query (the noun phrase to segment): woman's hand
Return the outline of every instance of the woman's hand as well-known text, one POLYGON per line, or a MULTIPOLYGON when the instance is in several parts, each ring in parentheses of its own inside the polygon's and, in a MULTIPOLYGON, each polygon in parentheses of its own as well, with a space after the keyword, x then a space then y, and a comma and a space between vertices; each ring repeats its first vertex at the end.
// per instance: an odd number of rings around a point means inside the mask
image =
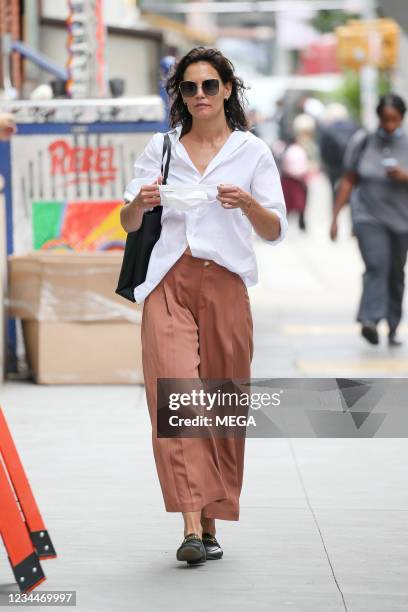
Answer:
POLYGON ((217 198, 221 203, 222 206, 227 209, 241 208, 244 212, 251 207, 251 197, 248 193, 236 186, 227 184, 222 184, 218 186, 218 193, 217 198))
POLYGON ((151 209, 160 204, 160 195, 158 185, 162 184, 163 177, 159 176, 156 183, 142 186, 137 196, 130 202, 125 204, 120 210, 120 221, 123 228, 127 233, 139 230, 142 223, 144 211, 147 209, 151 209))
POLYGON ((144 209, 148 209, 160 205, 161 201, 158 186, 162 184, 163 178, 162 176, 158 176, 157 182, 150 184, 142 186, 138 194, 132 202, 137 208, 144 209))
POLYGON ((397 166, 387 170, 387 175, 391 178, 398 181, 403 182, 408 182, 408 173, 406 172, 401 168, 397 166))
POLYGON ((229 209, 240 208, 246 216, 257 234, 263 239, 273 241, 277 240, 280 236, 281 230, 280 218, 275 212, 267 209, 248 193, 236 186, 225 184, 218 185, 218 193, 217 198, 225 209, 229 209))

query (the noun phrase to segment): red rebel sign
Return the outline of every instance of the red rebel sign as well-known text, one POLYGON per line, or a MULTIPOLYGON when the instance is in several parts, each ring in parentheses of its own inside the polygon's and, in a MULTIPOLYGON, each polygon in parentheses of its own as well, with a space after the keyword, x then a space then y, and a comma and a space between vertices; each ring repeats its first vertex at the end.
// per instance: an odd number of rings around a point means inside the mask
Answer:
POLYGON ((67 183, 68 184, 91 181, 103 185, 115 180, 117 169, 114 164, 114 146, 84 147, 79 146, 73 147, 67 142, 63 140, 57 140, 48 147, 51 157, 51 175, 55 176, 72 177, 67 183))

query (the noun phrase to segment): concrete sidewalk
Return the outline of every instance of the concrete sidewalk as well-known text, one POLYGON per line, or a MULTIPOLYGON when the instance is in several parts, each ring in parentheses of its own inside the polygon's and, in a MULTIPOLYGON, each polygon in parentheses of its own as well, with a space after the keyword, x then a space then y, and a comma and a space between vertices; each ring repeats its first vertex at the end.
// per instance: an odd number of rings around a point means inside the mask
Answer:
MULTIPOLYGON (((328 239, 331 213, 327 181, 322 177, 317 177, 310 187, 310 195, 306 213, 307 232, 299 231, 295 219, 291 218, 287 238, 275 248, 259 240, 255 243, 259 265, 259 284, 250 289, 255 328, 255 350, 252 376, 355 377, 408 376, 408 318, 404 315, 399 331, 405 342, 403 347, 390 349, 386 341, 386 324, 380 324, 380 346, 372 346, 360 337, 360 327, 355 320, 361 292, 363 266, 356 239, 352 238, 349 211, 345 209, 339 220, 339 237, 335 244, 328 239)), ((408 295, 406 291, 404 312, 407 313, 408 295)))
MULTIPOLYGON (((328 440, 248 439, 240 522, 218 521, 218 536, 225 550, 224 559, 193 568, 176 561, 175 552, 182 538, 182 523, 179 514, 165 513, 151 449, 150 425, 142 387, 42 387, 31 384, 7 383, 1 392, 1 402, 42 513, 59 557, 42 563, 48 579, 38 590, 76 590, 79 611, 140 610, 144 611, 185 610, 265 610, 303 612, 405 612, 408 608, 408 586, 405 573, 408 565, 408 491, 406 486, 407 440, 328 440)), ((3 601, 7 590, 17 591, 4 549, 0 546, 0 582, 3 601)))
MULTIPOLYGON (((39 590, 76 590, 80 612, 143 611, 265 610, 300 612, 408 612, 408 492, 407 481, 408 447, 406 439, 248 439, 240 522, 218 521, 218 535, 225 551, 223 559, 192 568, 176 561, 175 552, 183 536, 181 516, 165 512, 151 448, 151 431, 143 387, 46 387, 10 382, 0 389, 0 399, 59 558, 42 563, 48 578, 39 590)), ((258 240, 257 251, 260 267, 260 284, 250 290, 254 318, 255 346, 252 377, 331 376, 337 377, 406 376, 408 372, 408 346, 392 351, 384 344, 372 348, 361 339, 354 318, 360 290, 361 260, 344 218, 338 244, 331 244, 328 237, 327 185, 319 181, 313 186, 307 216, 308 234, 301 234, 292 222, 288 238, 276 249, 258 240)), ((17 590, 4 550, 0 545, 0 591, 17 590)), ((407 337, 407 326, 401 326, 402 335, 407 337)))

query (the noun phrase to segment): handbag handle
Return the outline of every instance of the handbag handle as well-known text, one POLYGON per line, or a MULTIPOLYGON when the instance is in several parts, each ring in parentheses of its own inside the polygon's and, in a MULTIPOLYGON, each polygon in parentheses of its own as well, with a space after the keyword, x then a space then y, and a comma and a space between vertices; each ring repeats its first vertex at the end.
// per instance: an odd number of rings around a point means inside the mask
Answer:
POLYGON ((161 168, 161 174, 163 177, 163 184, 167 184, 167 180, 169 169, 170 160, 171 154, 171 141, 167 132, 164 136, 163 145, 162 155, 161 168), (166 161, 164 165, 164 158, 167 152, 166 161))

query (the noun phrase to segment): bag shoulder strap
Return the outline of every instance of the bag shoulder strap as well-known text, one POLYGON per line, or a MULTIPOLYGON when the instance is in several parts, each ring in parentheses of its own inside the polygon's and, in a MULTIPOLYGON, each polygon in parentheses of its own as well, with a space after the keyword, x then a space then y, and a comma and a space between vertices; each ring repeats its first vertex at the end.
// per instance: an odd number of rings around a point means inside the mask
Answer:
MULTIPOLYGON (((357 168, 364 154, 370 139, 370 133, 362 129, 361 128, 359 135, 358 149, 357 162, 357 168)), ((357 174, 358 176, 358 171, 357 174)))
POLYGON ((168 133, 165 133, 163 141, 162 157, 161 166, 161 174, 163 177, 163 183, 161 184, 166 184, 168 175, 170 162, 171 152, 171 141, 168 133), (166 156, 166 162, 163 161, 166 156))
POLYGON ((368 144, 370 137, 370 133, 365 130, 366 129, 361 128, 354 133, 352 137, 356 143, 355 146, 355 150, 357 153, 357 157, 360 158, 364 152, 368 144))

